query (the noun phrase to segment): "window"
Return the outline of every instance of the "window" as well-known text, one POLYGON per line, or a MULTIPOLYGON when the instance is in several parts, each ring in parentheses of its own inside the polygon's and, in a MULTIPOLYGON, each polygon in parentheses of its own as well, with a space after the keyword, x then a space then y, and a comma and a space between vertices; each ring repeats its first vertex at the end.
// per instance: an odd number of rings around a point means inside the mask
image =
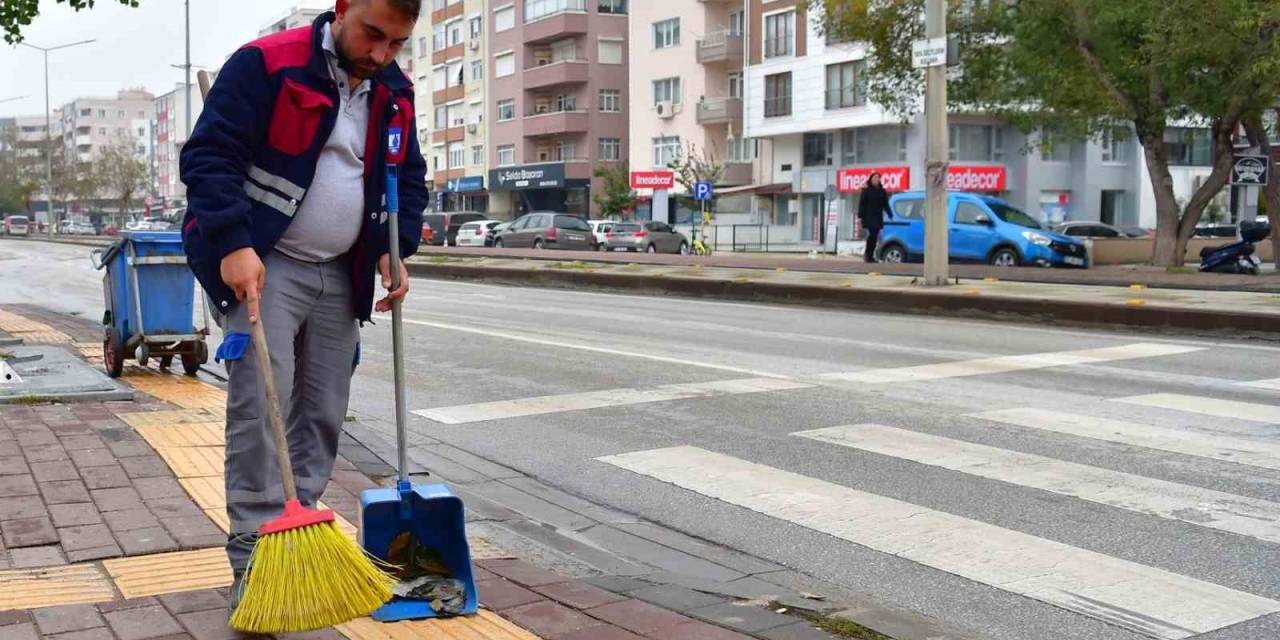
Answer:
POLYGON ((484 149, 483 145, 472 145, 471 164, 474 165, 482 165, 484 162, 484 149))
POLYGON ((598 0, 598 12, 602 14, 627 14, 627 5, 626 0, 598 0))
POLYGON ((742 36, 744 27, 744 12, 741 10, 734 10, 729 15, 729 25, 728 30, 730 35, 742 36))
POLYGON ((1004 160, 1004 129, 1000 127, 981 125, 951 125, 949 129, 950 144, 949 155, 951 161, 958 161, 1000 162, 1004 160))
POLYGON ((599 109, 602 112, 617 113, 621 112, 620 105, 621 105, 620 90, 602 89, 599 93, 599 109))
POLYGON ((653 102, 655 105, 660 102, 670 101, 677 104, 682 102, 681 87, 681 79, 678 77, 673 77, 653 81, 653 102))
POLYGON ((863 88, 863 78, 865 71, 865 61, 851 61, 826 66, 826 98, 825 103, 826 109, 833 109, 860 106, 865 105, 865 92, 863 88))
POLYGON ((568 161, 577 159, 576 152, 576 144, 573 142, 565 141, 557 143, 554 149, 553 159, 557 161, 568 161))
POLYGON ((586 12, 586 0, 525 0, 525 22, 531 22, 549 16, 572 11, 581 12, 586 12))
POLYGON ((498 166, 509 166, 515 164, 515 145, 502 145, 497 147, 497 162, 498 166))
POLYGON ((447 47, 446 34, 446 26, 441 24, 433 26, 433 51, 441 51, 447 47))
POLYGON ((652 27, 653 49, 663 49, 678 46, 680 42, 680 18, 672 18, 670 19, 653 23, 652 27))
POLYGON ((576 50, 576 42, 572 39, 567 39, 552 43, 550 47, 551 57, 551 62, 555 63, 557 62, 572 61, 577 59, 576 50))
POLYGON ((515 117, 515 101, 511 99, 498 101, 497 106, 497 120, 501 122, 513 120, 515 117))
POLYGON ((499 33, 515 28, 515 10, 514 6, 508 6, 494 11, 494 31, 499 33))
POLYGON ((482 19, 479 15, 470 19, 469 24, 469 34, 471 40, 479 40, 482 36, 482 19))
POLYGON ((146 133, 144 128, 141 127, 137 129, 137 136, 140 137, 145 137, 146 133))
POLYGON ((905 161, 907 153, 907 127, 889 126, 866 127, 855 129, 846 129, 841 132, 842 164, 849 165, 901 161, 905 161))
POLYGON ((464 85, 464 79, 463 64, 461 60, 451 63, 447 67, 447 73, 448 87, 459 86, 464 85))
POLYGON ((433 91, 442 91, 448 87, 448 68, 444 64, 434 69, 433 74, 433 91))
POLYGON ((576 111, 576 96, 571 94, 558 94, 554 100, 554 111, 559 112, 569 112, 576 111))
POLYGON ((680 139, 677 135, 670 137, 661 137, 653 138, 653 163, 654 167, 667 167, 678 158, 680 147, 680 139))
POLYGON ((1041 160, 1045 162, 1069 162, 1071 158, 1071 143, 1058 139, 1046 132, 1041 132, 1040 149, 1041 160))
POLYGON ((597 59, 600 64, 623 64, 623 41, 619 40, 614 40, 600 39, 598 45, 598 55, 597 59))
POLYGON ((106 110, 104 109, 98 109, 97 114, 98 118, 103 119, 107 118, 106 117, 106 110))
POLYGON ((87 117, 91 116, 93 110, 86 108, 80 110, 80 116, 83 117, 87 117))
POLYGON ((766 16, 764 30, 764 57, 768 58, 792 55, 793 49, 795 11, 785 12, 766 16))
POLYGON ((619 161, 621 158, 621 139, 617 138, 601 138, 599 141, 599 150, 598 155, 600 161, 619 161))
POLYGON ((440 130, 448 128, 448 108, 442 105, 435 107, 435 115, 434 120, 436 129, 440 130))
POLYGON ((742 99, 743 94, 743 79, 742 72, 732 72, 728 74, 728 92, 730 97, 742 99))
MULTIPOLYGON (((1115 128, 1110 128, 1103 131, 1099 143, 1101 147, 1101 162, 1116 163, 1122 163, 1127 161, 1125 150, 1126 132, 1115 128)), ((1181 154, 1181 149, 1174 149, 1172 145, 1167 144, 1166 148, 1170 154, 1170 164, 1178 164, 1173 160, 1181 154)), ((1166 131, 1166 143, 1169 143, 1169 135, 1166 131)))
POLYGON ((975 204, 970 202, 959 202, 955 214, 955 223, 960 224, 977 225, 982 218, 990 219, 990 217, 982 208, 975 204))
MULTIPOLYGON (((1212 134, 1208 128, 1183 128, 1171 127, 1165 131, 1164 138, 1169 164, 1175 166, 1212 166, 1214 153, 1212 134)), ((1122 149, 1124 134, 1113 136, 1121 139, 1115 146, 1122 149)))
POLYGON ((465 148, 462 142, 456 142, 450 144, 448 148, 448 168, 454 168, 464 166, 465 162, 465 148))
POLYGON ((514 53, 509 52, 495 57, 495 68, 494 77, 506 77, 515 74, 515 58, 514 53))
POLYGON ((765 117, 771 117, 791 115, 791 72, 777 74, 765 76, 765 117))
POLYGON ((104 127, 99 127, 98 132, 99 136, 106 136, 107 134, 107 129, 104 127))
POLYGON ((422 57, 428 54, 429 52, 427 48, 427 38, 424 36, 418 38, 417 43, 417 56, 422 57))
POLYGON ((454 46, 462 44, 463 40, 463 24, 462 20, 457 20, 447 25, 448 37, 448 42, 449 46, 454 46))
POLYGON ((829 166, 833 164, 832 151, 834 136, 830 133, 805 133, 803 137, 803 163, 805 167, 824 166, 829 166))
POLYGON ((471 78, 473 82, 480 82, 483 78, 483 71, 484 65, 483 61, 477 60, 471 62, 471 78))
POLYGON ((756 141, 752 138, 735 138, 727 141, 728 161, 741 163, 750 162, 756 158, 756 150, 757 146, 756 141))
POLYGON ((895 218, 902 220, 923 220, 925 216, 925 201, 922 199, 903 199, 896 202, 893 206, 895 218))

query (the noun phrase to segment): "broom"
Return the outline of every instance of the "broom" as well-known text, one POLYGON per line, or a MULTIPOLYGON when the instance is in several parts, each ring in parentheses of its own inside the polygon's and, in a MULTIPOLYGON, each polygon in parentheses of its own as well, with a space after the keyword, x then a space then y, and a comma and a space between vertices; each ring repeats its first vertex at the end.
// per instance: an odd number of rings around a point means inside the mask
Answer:
POLYGON ((269 420, 282 476, 286 501, 282 515, 262 525, 244 577, 243 595, 229 622, 232 628, 243 632, 263 634, 302 632, 333 626, 369 614, 391 599, 395 579, 386 573, 358 546, 338 529, 333 511, 307 509, 298 500, 285 432, 260 319, 252 324, 252 334, 259 371, 265 389, 269 420))

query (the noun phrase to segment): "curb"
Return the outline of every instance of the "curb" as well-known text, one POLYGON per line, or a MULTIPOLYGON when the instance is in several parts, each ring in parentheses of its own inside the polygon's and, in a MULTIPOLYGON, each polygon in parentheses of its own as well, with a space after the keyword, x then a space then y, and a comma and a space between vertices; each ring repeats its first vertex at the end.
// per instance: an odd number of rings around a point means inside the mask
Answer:
POLYGON ((1021 322, 1056 321, 1087 325, 1121 326, 1136 329, 1157 329, 1215 333, 1252 334, 1270 339, 1280 339, 1280 325, 1275 315, 1250 312, 1233 312, 1152 306, 1132 306, 1109 303, 1037 299, 994 295, 966 296, 920 290, 876 290, 762 282, 740 282, 717 279, 662 278, 645 275, 520 269, 442 264, 410 263, 405 264, 411 274, 435 279, 483 280, 499 284, 530 285, 551 288, 589 288, 619 290, 634 293, 786 304, 803 306, 979 318, 1021 322))

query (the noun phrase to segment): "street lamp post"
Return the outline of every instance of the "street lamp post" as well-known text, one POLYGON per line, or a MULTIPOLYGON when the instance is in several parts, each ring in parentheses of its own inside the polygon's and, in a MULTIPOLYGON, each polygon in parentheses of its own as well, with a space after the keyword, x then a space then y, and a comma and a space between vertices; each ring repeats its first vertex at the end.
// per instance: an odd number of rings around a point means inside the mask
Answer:
POLYGON ((48 59, 49 52, 94 42, 95 38, 51 47, 41 47, 24 42, 20 44, 42 52, 44 57, 46 129, 46 181, 45 185, 46 197, 46 214, 49 226, 46 232, 49 237, 53 236, 55 223, 53 209, 52 186, 52 153, 53 155, 49 82, 48 59))

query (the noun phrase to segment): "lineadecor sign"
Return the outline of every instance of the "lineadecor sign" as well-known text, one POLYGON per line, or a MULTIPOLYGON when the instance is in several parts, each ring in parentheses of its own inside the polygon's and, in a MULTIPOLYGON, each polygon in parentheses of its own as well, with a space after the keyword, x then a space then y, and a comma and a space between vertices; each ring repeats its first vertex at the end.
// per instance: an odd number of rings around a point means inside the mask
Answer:
POLYGON ((948 168, 947 181, 947 189, 960 191, 1001 192, 1007 190, 1007 169, 1002 166, 986 166, 952 165, 948 168))
POLYGON ((630 175, 630 184, 633 189, 671 189, 674 185, 674 174, 670 171, 633 171, 630 175))
MULTIPOLYGON (((950 165, 947 174, 947 189, 959 191, 1000 192, 1007 190, 1007 170, 1005 166, 961 165, 950 165)), ((864 189, 872 173, 880 173, 883 185, 887 191, 893 192, 911 189, 910 170, 908 166, 885 166, 881 167, 862 167, 842 169, 837 172, 837 190, 841 193, 853 193, 864 189)))
POLYGON ((882 184, 886 190, 892 192, 910 189, 910 168, 905 166, 886 166, 884 167, 871 167, 849 168, 842 169, 837 172, 837 190, 841 193, 850 193, 860 191, 864 189, 872 173, 877 173, 881 175, 882 184))

